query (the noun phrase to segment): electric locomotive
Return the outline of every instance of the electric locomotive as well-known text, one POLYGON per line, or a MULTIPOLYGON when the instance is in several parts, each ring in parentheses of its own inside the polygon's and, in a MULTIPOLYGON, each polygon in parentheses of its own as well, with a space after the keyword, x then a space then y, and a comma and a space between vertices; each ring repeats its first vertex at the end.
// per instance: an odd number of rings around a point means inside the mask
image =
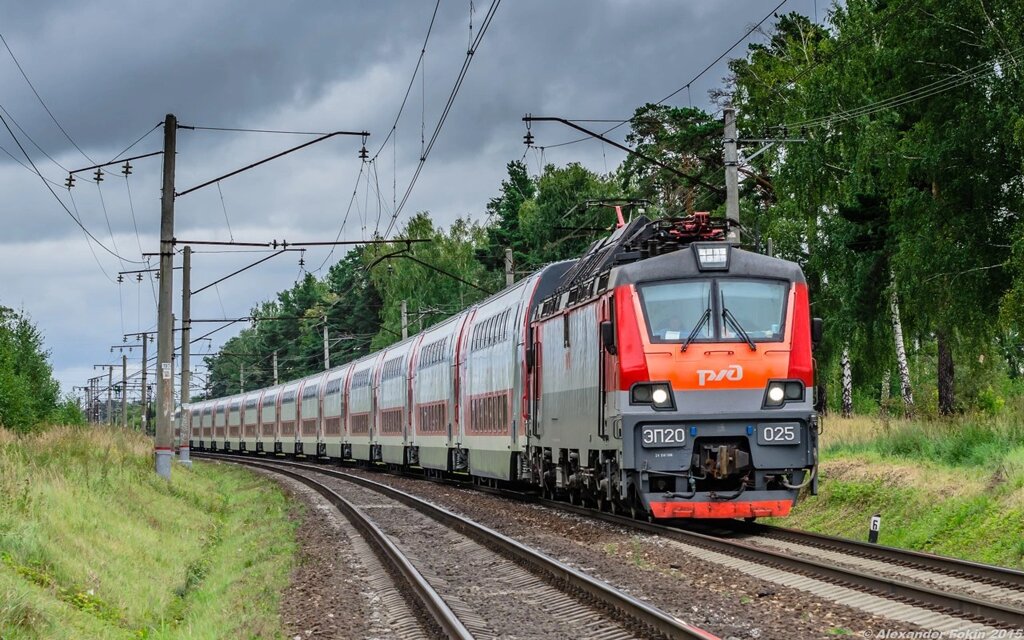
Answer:
POLYGON ((814 406, 812 339, 821 333, 821 320, 810 318, 807 285, 797 264, 740 249, 727 241, 725 223, 700 213, 686 218, 651 221, 641 217, 619 227, 612 236, 596 244, 562 276, 554 293, 534 306, 527 360, 532 365, 531 440, 528 454, 537 480, 546 492, 658 518, 751 518, 787 515, 803 486, 816 490, 818 419, 814 406))
POLYGON ((456 476, 481 484, 526 486, 571 500, 658 519, 786 516, 803 486, 816 490, 817 416, 813 407, 812 338, 820 334, 821 322, 810 318, 806 281, 795 263, 745 251, 727 242, 725 222, 701 213, 683 218, 623 221, 620 210, 618 228, 577 259, 549 265, 448 319, 383 350, 306 378, 236 396, 192 404, 180 412, 184 437, 195 448, 255 455, 285 455, 420 470, 427 476, 456 476))

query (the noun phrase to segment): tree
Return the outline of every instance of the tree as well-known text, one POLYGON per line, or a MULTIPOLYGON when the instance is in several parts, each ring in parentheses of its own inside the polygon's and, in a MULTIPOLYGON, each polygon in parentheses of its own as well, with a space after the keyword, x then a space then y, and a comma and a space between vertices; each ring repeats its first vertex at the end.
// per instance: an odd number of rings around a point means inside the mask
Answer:
POLYGON ((42 335, 36 327, 24 314, 5 307, 0 307, 0 426, 20 431, 28 431, 42 423, 59 417, 59 412, 63 408, 59 385, 53 377, 48 352, 45 348, 42 335))

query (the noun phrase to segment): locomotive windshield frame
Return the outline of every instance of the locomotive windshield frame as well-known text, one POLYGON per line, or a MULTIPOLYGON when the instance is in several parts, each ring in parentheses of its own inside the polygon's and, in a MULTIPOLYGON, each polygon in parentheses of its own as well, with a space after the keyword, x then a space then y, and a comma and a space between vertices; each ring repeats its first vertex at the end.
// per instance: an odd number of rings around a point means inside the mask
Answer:
POLYGON ((743 328, 754 343, 780 343, 785 341, 787 327, 786 322, 789 304, 789 295, 792 284, 788 279, 755 277, 742 274, 731 275, 721 274, 703 274, 698 276, 639 282, 636 287, 649 340, 653 344, 664 344, 681 343, 687 340, 695 326, 691 325, 675 332, 678 337, 665 337, 663 332, 655 332, 651 319, 646 290, 650 288, 675 283, 691 283, 696 282, 708 284, 708 306, 697 310, 693 316, 699 318, 706 309, 710 310, 710 318, 705 319, 706 329, 700 331, 688 342, 693 343, 727 343, 746 342, 745 338, 733 330, 731 335, 727 335, 726 324, 723 315, 721 282, 767 283, 780 286, 779 299, 778 323, 771 336, 767 336, 744 323, 743 328))

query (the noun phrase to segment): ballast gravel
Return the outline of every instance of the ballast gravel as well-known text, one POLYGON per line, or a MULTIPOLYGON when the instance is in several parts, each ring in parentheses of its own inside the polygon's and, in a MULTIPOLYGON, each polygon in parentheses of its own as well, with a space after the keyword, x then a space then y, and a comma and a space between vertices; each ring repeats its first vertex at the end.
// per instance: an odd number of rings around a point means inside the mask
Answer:
POLYGON ((413 614, 400 601, 396 593, 384 594, 379 582, 388 580, 375 557, 364 557, 369 551, 358 533, 336 509, 319 494, 297 481, 276 474, 255 470, 278 482, 289 496, 304 507, 297 509, 293 515, 299 522, 296 533, 299 550, 289 585, 281 595, 279 610, 286 637, 292 640, 322 639, 339 640, 405 638, 424 637, 409 628, 420 628, 413 614))
POLYGON ((875 616, 796 589, 780 586, 713 563, 699 562, 663 538, 542 506, 520 502, 456 486, 362 470, 342 469, 400 489, 471 518, 521 542, 527 544, 724 639, 813 639, 849 636, 875 638, 922 630, 912 625, 875 616))

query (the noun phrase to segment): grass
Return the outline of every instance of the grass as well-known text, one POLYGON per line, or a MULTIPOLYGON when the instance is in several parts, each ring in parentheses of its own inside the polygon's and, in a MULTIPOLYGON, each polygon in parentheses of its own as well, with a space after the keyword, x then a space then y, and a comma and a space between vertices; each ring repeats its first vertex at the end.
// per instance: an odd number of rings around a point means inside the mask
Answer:
POLYGON ((271 483, 242 469, 196 462, 192 472, 175 465, 171 484, 154 476, 150 441, 130 432, 102 429, 57 428, 21 438, 0 429, 0 637, 5 639, 52 638, 282 638, 277 611, 278 593, 287 583, 295 549, 294 530, 285 496, 271 483))
POLYGON ((819 496, 802 501, 789 518, 779 520, 779 524, 865 540, 870 516, 877 513, 883 517, 879 543, 1019 568, 1024 567, 1024 424, 1013 415, 996 416, 968 416, 939 421, 884 421, 876 418, 826 419, 822 434, 822 482, 819 496))

